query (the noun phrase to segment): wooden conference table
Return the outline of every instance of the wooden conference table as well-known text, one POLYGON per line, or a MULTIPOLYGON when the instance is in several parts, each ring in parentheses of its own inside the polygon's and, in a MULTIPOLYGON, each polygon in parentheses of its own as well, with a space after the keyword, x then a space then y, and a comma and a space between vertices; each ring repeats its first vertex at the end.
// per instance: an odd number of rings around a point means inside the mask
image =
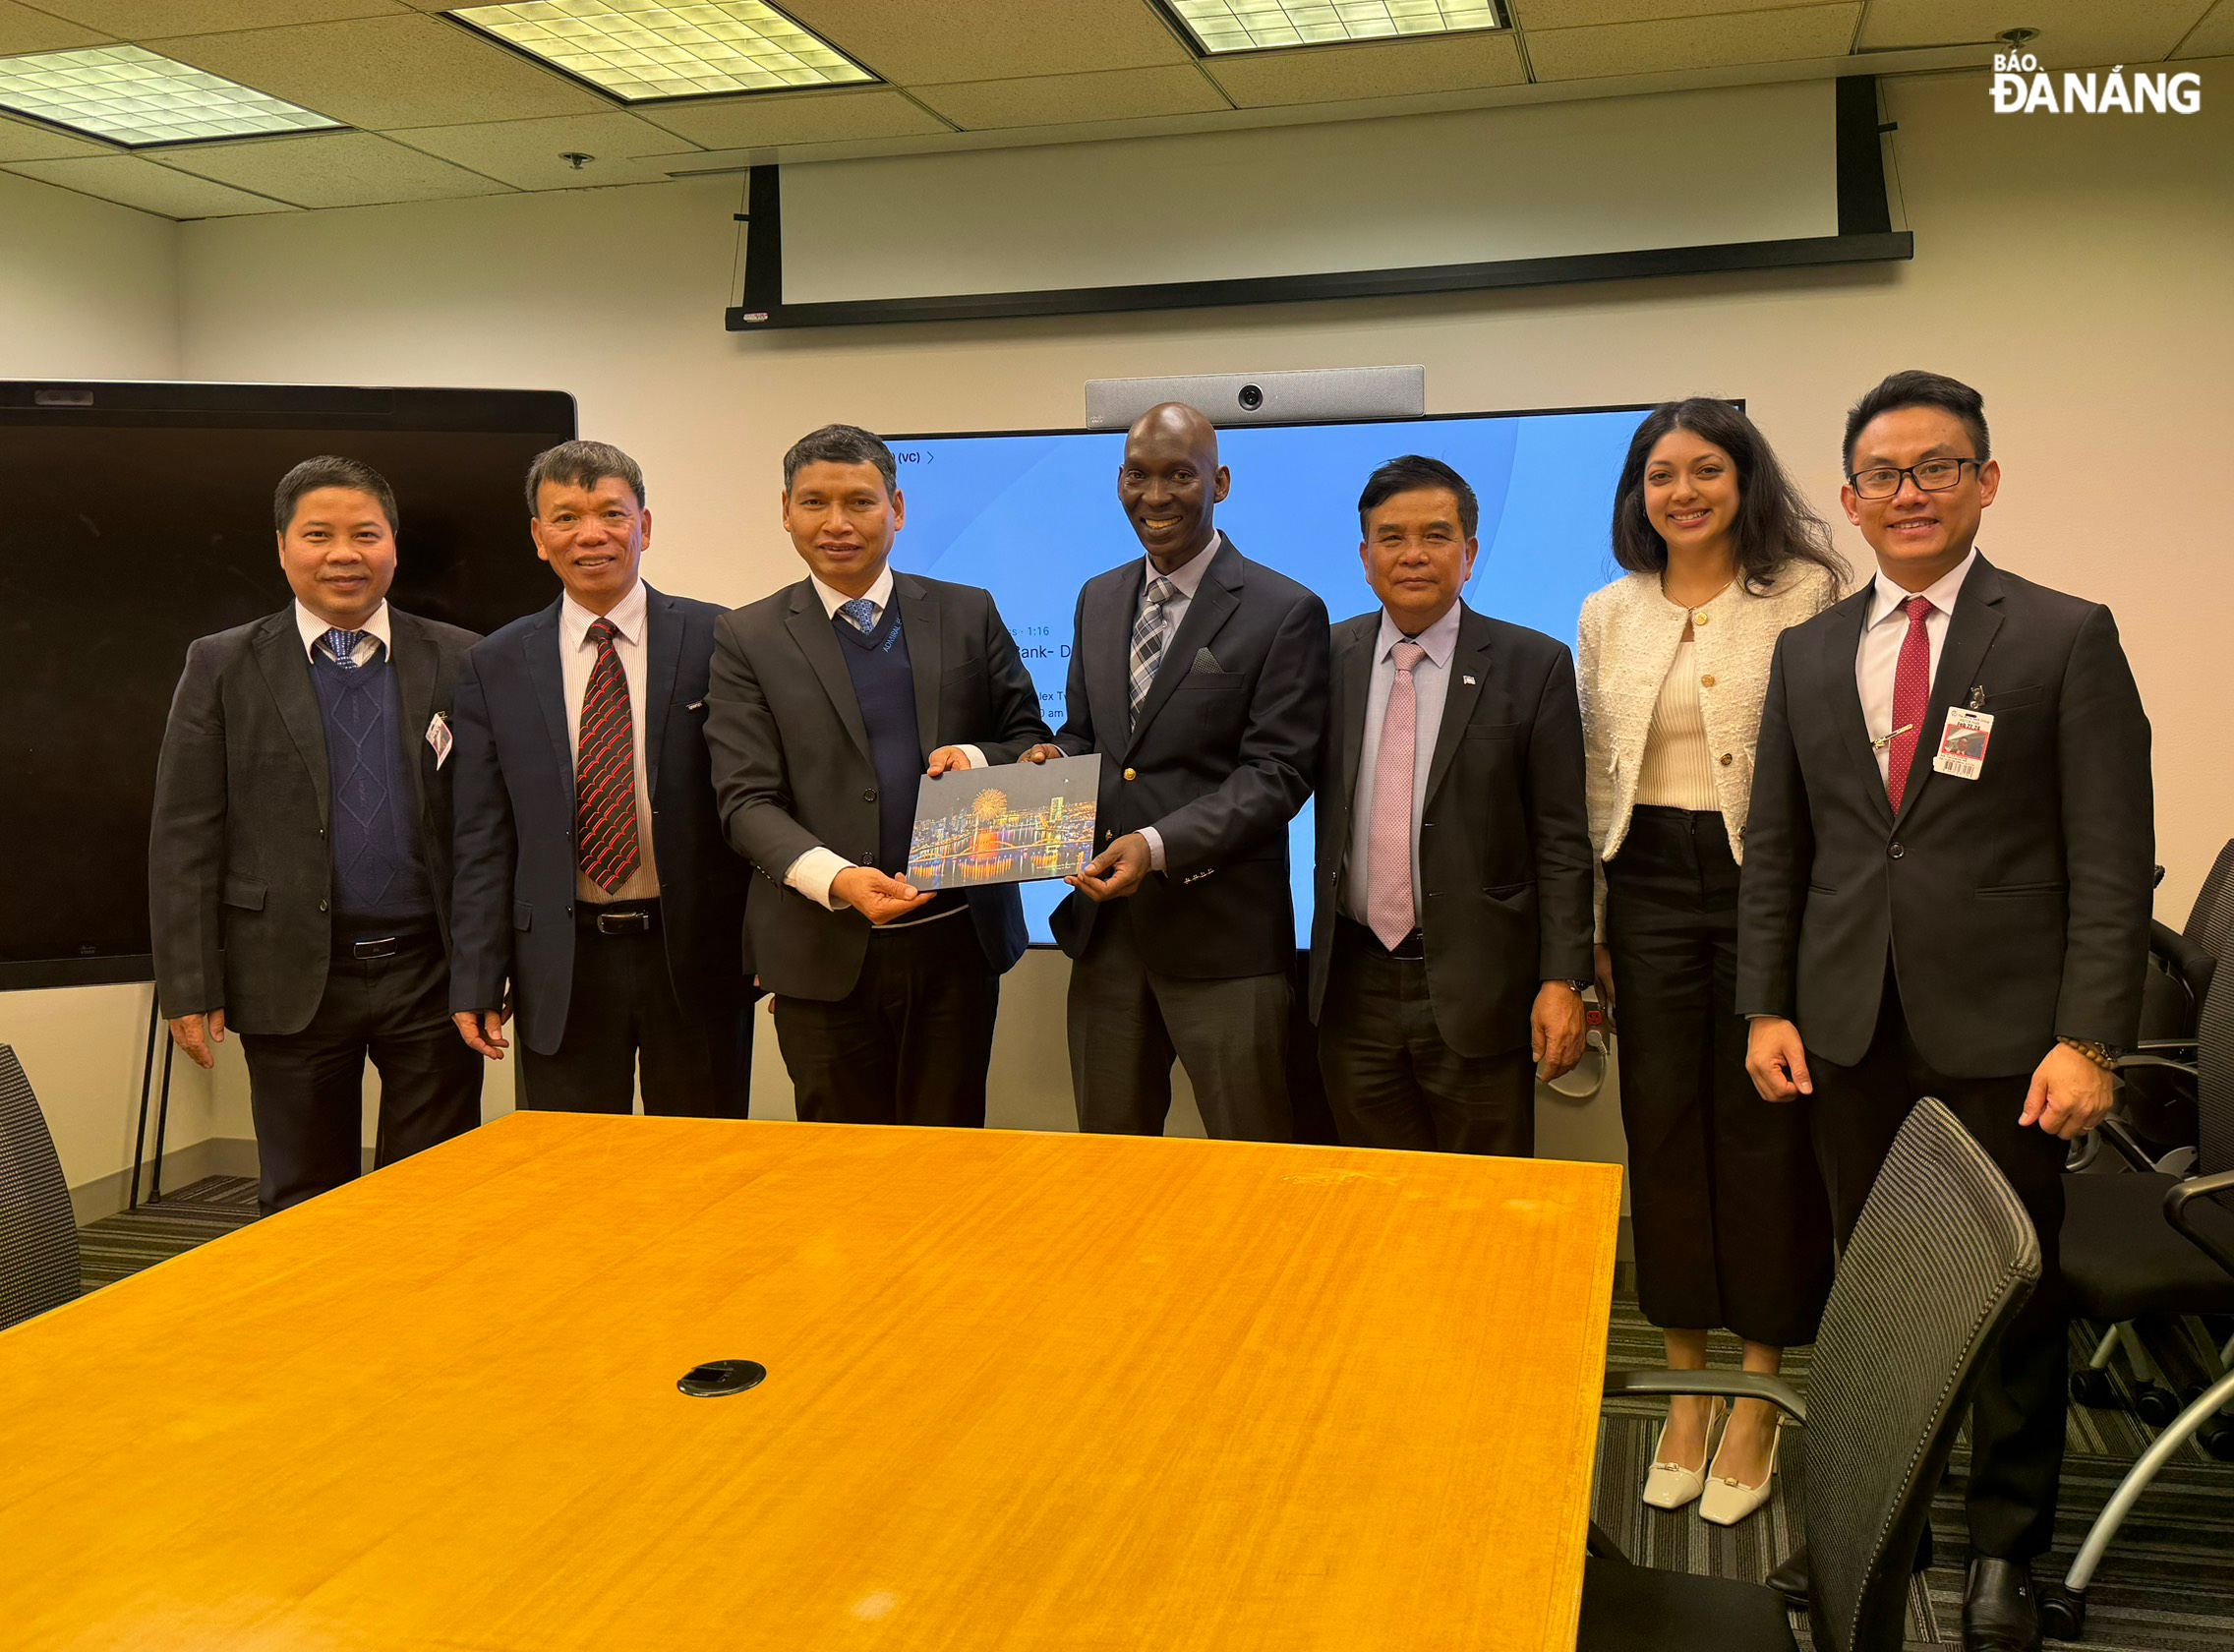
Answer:
POLYGON ((8 1648, 254 1652, 812 1649, 1569 1648, 1575 1631, 1619 1197, 1615 1167, 1187 1141, 521 1113, 0 1335, 0 1639, 8 1648), (676 1381, 701 1360, 757 1359, 768 1380, 734 1397, 687 1398, 676 1381))

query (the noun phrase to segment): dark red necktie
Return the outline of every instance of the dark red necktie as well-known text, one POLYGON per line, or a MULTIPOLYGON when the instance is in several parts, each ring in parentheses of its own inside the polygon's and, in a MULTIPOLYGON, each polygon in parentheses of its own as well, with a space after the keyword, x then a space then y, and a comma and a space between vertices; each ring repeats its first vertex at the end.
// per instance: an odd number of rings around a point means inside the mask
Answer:
POLYGON ((617 629, 609 620, 598 619, 586 630, 598 650, 581 710, 576 765, 578 848, 580 870, 610 894, 631 878, 639 863, 631 711, 626 678, 613 643, 617 629))
POLYGON ((1889 742, 1887 784, 1892 809, 1899 814, 1909 774, 1928 705, 1931 674, 1929 638, 1925 620, 1933 606, 1926 597, 1912 596, 1903 604, 1909 622, 1897 661, 1891 724, 1895 731, 1889 742))

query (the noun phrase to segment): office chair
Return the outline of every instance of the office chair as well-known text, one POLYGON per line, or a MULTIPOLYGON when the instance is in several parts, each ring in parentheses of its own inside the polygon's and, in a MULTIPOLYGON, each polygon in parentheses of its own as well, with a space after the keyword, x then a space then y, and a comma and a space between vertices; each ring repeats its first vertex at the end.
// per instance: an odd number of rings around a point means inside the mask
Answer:
MULTIPOLYGON (((1939 1101, 1917 1101, 1897 1137, 1844 1252, 1815 1345, 1807 1401, 1780 1379, 1726 1372, 1613 1372, 1607 1393, 1702 1393, 1767 1399, 1807 1430, 1807 1493, 1803 1526, 1811 1572, 1807 1611, 1817 1652, 1894 1652, 1903 1642, 1912 1566, 1931 1499, 1990 1349, 2039 1281, 2041 1252, 2022 1205, 1985 1152, 1939 1101)), ((1585 1574, 1577 1652, 1791 1652, 1796 1645, 1784 1597, 1766 1585, 1655 1571, 1633 1564, 1594 1526, 1585 1574)))
POLYGON ((47 1125, 13 1047, 0 1043, 0 1330, 74 1299, 80 1294, 80 1255, 77 1229, 66 1181, 47 1125))
POLYGON ((2183 1178, 2154 1168, 2143 1149, 2114 1117, 2099 1129, 2134 1163, 2131 1173, 2067 1177, 2061 1269, 2076 1312, 2087 1318, 2153 1328, 2147 1339, 2160 1367, 2171 1373, 2177 1355, 2191 1368, 2181 1393, 2186 1402, 2124 1478, 2093 1525, 2065 1580, 2063 1599, 2042 1595, 2043 1627, 2062 1638, 2075 1638, 2084 1625, 2086 1590, 2115 1533, 2148 1484, 2189 1438, 2202 1435, 2214 1455, 2234 1455, 2234 1423, 2218 1414, 2234 1397, 2234 1341, 2219 1353, 2199 1352, 2184 1332, 2184 1316, 2234 1312, 2234 970, 2216 977, 2204 1007, 2196 1064, 2200 1134, 2194 1173, 2183 1178))

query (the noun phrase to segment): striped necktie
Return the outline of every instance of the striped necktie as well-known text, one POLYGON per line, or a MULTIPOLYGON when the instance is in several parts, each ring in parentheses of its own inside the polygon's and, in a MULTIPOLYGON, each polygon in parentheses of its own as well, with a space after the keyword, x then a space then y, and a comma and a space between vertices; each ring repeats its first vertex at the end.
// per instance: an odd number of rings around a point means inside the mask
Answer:
POLYGON ((1132 633, 1129 686, 1129 720, 1137 723, 1140 708, 1153 681, 1167 642, 1166 606, 1178 592, 1172 581, 1160 575, 1147 583, 1144 596, 1144 606, 1132 633))
POLYGON ((637 871, 640 857, 636 810, 632 716, 627 681, 614 645, 617 630, 610 620, 598 619, 585 633, 598 649, 581 709, 576 766, 578 856, 582 873, 609 893, 616 892, 637 871))

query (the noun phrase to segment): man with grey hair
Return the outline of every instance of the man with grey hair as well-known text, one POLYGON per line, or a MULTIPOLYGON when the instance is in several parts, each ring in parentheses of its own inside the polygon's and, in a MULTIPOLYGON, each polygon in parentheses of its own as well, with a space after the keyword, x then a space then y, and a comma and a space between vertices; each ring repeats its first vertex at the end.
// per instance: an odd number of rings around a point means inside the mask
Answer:
POLYGON ((747 868, 724 844, 702 733, 717 605, 658 593, 640 577, 653 527, 641 469, 625 452, 600 442, 573 441, 538 455, 525 483, 533 545, 564 587, 556 604, 495 632, 467 655, 456 702, 454 946, 450 1005, 459 1036, 490 1061, 503 1058, 507 1006, 519 1014, 521 1105, 554 1111, 631 1112, 639 1079, 647 1113, 736 1118, 747 1116, 752 974, 741 936, 747 868))
POLYGON ((761 871, 748 907, 751 944, 802 1119, 829 1122, 981 1126, 999 981, 1026 947, 1021 902, 1014 884, 931 893, 904 882, 919 777, 1012 762, 1048 736, 1030 677, 987 591, 892 570, 888 558, 906 515, 891 450, 867 430, 835 424, 805 436, 786 454, 783 524, 807 567, 807 578, 723 618, 717 628, 707 738, 728 840, 761 871))

